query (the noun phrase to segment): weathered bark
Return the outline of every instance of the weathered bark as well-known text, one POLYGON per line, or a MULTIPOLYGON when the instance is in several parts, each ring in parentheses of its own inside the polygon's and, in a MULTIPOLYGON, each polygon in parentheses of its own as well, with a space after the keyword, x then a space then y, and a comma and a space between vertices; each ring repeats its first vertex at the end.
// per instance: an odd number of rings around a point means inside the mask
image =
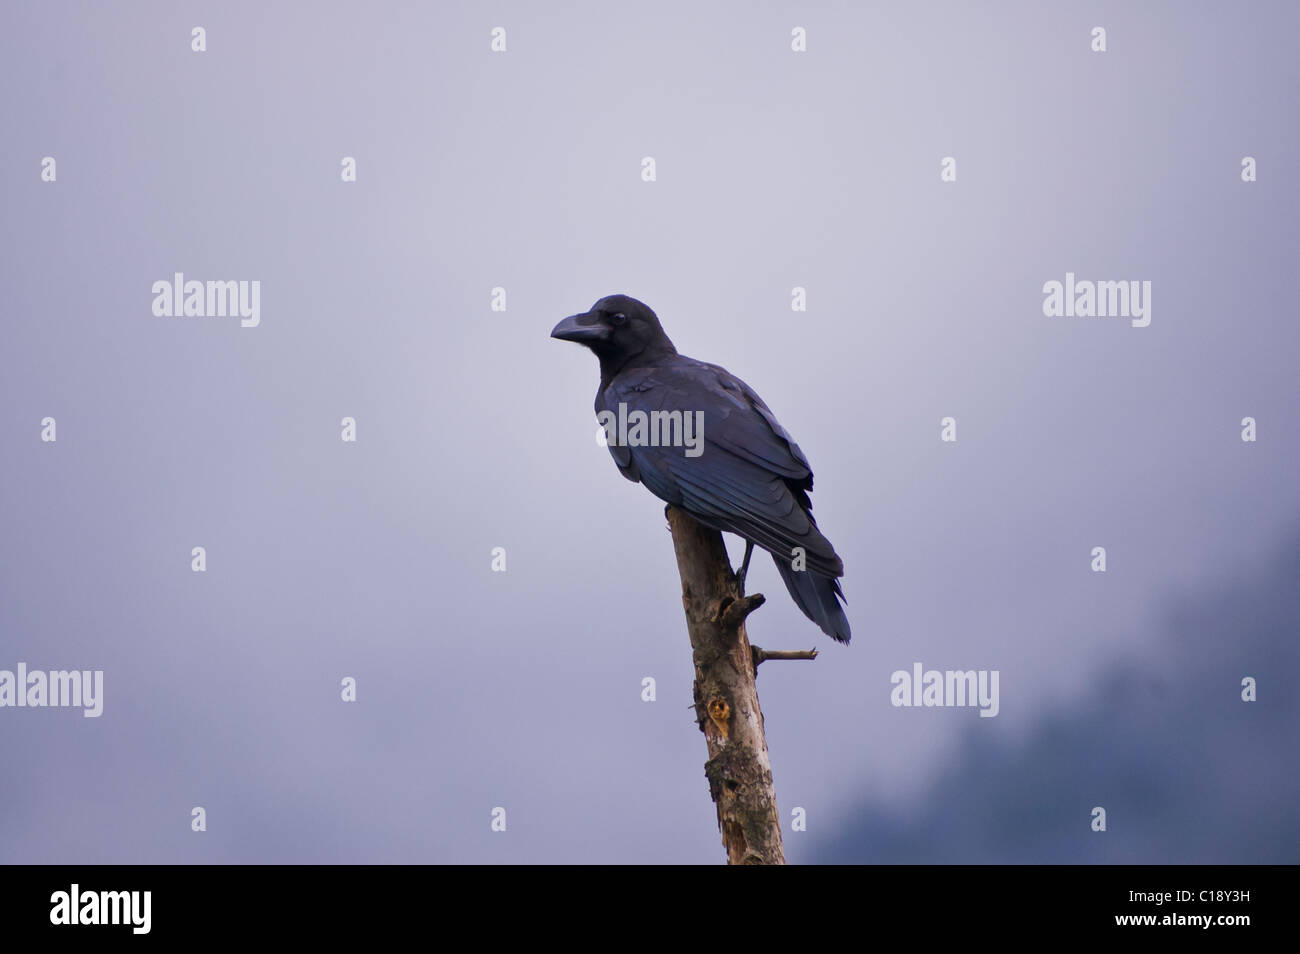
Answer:
POLYGON ((765 601, 761 593, 746 597, 731 567, 720 532, 704 527, 672 505, 666 512, 673 538, 695 668, 694 696, 697 721, 706 738, 709 757, 705 767, 729 864, 785 864, 781 828, 761 710, 755 684, 756 666, 763 659, 751 651, 744 618, 765 601))

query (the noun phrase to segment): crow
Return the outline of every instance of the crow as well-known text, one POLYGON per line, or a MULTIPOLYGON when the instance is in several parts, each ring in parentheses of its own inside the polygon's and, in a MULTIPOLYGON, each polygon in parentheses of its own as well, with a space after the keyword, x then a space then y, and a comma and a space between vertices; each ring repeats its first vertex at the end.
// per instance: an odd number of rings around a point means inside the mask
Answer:
POLYGON ((848 644, 852 632, 841 605, 843 563, 812 517, 809 494, 814 477, 806 457, 756 392, 722 367, 679 355, 653 310, 636 299, 621 294, 600 298, 589 311, 565 318, 551 331, 551 337, 584 345, 599 358, 601 378, 594 409, 605 428, 607 446, 623 476, 646 487, 659 498, 681 509, 702 525, 741 536, 748 545, 739 575, 742 585, 754 545, 770 552, 791 596, 803 613, 833 639, 848 644))

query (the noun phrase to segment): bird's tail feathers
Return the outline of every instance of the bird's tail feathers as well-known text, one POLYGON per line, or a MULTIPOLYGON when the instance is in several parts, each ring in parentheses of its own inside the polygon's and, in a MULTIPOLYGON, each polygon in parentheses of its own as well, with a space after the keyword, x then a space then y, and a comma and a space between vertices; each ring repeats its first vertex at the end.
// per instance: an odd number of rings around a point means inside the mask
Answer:
POLYGON ((792 598, 806 616, 820 627, 824 633, 841 643, 849 643, 851 635, 850 626, 841 604, 843 594, 837 579, 817 574, 807 570, 794 570, 791 565, 774 555, 773 559, 792 598))

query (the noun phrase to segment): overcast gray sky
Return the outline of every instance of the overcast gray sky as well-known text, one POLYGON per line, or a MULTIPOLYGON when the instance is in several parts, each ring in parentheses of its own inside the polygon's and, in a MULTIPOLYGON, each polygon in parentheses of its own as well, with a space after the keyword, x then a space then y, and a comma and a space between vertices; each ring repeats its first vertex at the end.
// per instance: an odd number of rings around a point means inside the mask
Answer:
MULTIPOLYGON (((683 353, 725 365, 761 393, 813 462, 818 520, 843 558, 853 645, 833 646, 791 604, 769 560, 756 560, 749 587, 770 596, 749 632, 765 648, 822 648, 817 662, 764 667, 760 687, 781 810, 806 809, 808 832, 785 831, 790 861, 831 860, 866 816, 901 827, 971 760, 994 787, 1007 764, 979 746, 1028 752, 1017 772, 1048 770, 1036 740, 1065 712, 1096 719, 1117 668, 1179 672, 1169 609, 1260 572, 1300 527, 1295 270, 1299 205, 1295 180, 1298 7, 1292 4, 687 4, 6 4, 0 14, 0 288, 0 668, 104 670, 104 712, 0 708, 0 860, 19 862, 720 862, 722 855, 691 713, 691 660, 662 503, 622 478, 594 437, 595 360, 547 335, 555 321, 617 291, 646 300, 683 353), (890 673, 912 667, 999 670, 1000 714, 890 706, 890 673), (1151 281, 1151 322, 1044 316, 1042 287, 1070 271, 1080 279, 1151 281), (260 322, 154 316, 152 284, 179 272, 191 279, 260 281, 260 322), (957 442, 940 441, 940 419, 957 419, 957 442), (1107 572, 1091 572, 1093 547, 1107 548, 1107 572), (657 679, 657 702, 641 701, 642 677, 657 679), (207 809, 207 831, 191 832, 192 807, 207 809), (357 702, 340 701, 344 676, 357 679, 357 702), (206 548, 207 572, 190 571, 194 546, 206 548), (341 441, 341 418, 356 418, 357 441, 341 441), (793 287, 807 288, 807 311, 791 311, 793 287), (341 182, 342 158, 356 158, 357 181, 341 182), (489 830, 495 806, 507 809, 507 831, 489 830), (506 548, 507 572, 492 572, 492 548, 506 548), (791 50, 792 28, 806 28, 807 52, 791 50)), ((1228 615, 1202 640, 1222 663, 1223 684, 1169 681, 1170 713, 1214 690, 1223 705, 1257 705, 1279 743, 1297 718, 1286 651, 1238 652, 1228 615), (1271 686, 1255 704, 1236 699, 1246 674, 1271 686)), ((1141 824, 1113 824, 1106 834, 1131 861, 1177 860, 1150 826, 1214 817, 1217 786, 1205 785, 1141 824)), ((1229 720, 1200 753, 1209 773, 1241 770, 1227 755, 1256 737, 1248 720, 1229 720)), ((1092 792, 1043 786, 1044 813, 1079 804, 1086 832, 1092 792)), ((1271 755, 1273 786, 1300 793, 1293 744, 1271 755)), ((1176 719, 1134 723, 1151 750, 1180 732, 1176 719)), ((1295 602, 1276 614, 1273 647, 1295 646, 1295 602)), ((854 860, 900 860, 881 836, 852 850, 854 860)), ((1260 811, 1253 836, 1270 838, 1279 816, 1260 811)))

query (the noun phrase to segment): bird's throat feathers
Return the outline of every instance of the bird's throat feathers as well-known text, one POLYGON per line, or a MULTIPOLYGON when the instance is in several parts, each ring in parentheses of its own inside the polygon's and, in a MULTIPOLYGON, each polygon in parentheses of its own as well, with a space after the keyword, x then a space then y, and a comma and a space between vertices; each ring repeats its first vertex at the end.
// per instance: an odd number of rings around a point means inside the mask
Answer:
POLYGON ((661 332, 661 340, 646 343, 636 351, 628 351, 624 349, 609 351, 592 348, 599 360, 601 375, 600 391, 604 391, 618 374, 624 371, 641 367, 652 367, 667 358, 675 356, 679 353, 669 338, 661 332))

